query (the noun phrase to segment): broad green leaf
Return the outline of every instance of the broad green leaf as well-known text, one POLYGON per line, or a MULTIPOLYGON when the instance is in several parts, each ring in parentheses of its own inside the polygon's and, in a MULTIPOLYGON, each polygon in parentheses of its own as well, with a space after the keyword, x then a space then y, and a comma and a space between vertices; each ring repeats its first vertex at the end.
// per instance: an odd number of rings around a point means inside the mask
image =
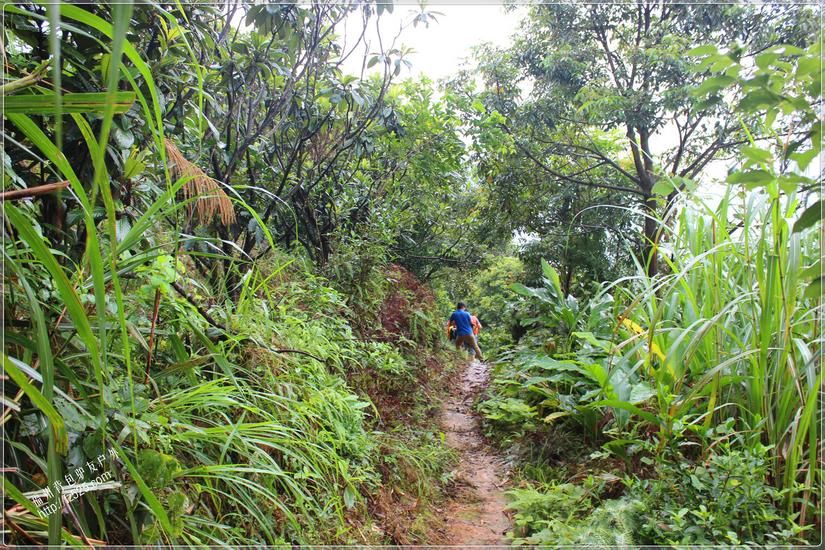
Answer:
POLYGON ((772 182, 775 178, 773 174, 761 169, 756 170, 742 171, 737 171, 731 174, 727 178, 727 182, 733 184, 743 184, 746 188, 751 189, 756 187, 765 186, 772 182))
POLYGON ((815 180, 812 179, 794 172, 790 172, 777 177, 776 181, 782 190, 787 193, 792 193, 798 190, 799 186, 812 186, 816 184, 815 180))
POLYGON ((558 273, 546 260, 542 259, 541 262, 542 272, 545 278, 549 280, 560 297, 562 296, 562 289, 558 273))
POLYGON ((633 385, 630 392, 629 401, 634 404, 642 403, 657 395, 657 392, 647 384, 643 382, 640 382, 633 385))
POLYGON ((712 44, 706 44, 694 48, 685 53, 689 56, 704 56, 710 54, 715 54, 719 52, 716 46, 712 44))
POLYGON ((782 100, 782 96, 765 88, 757 88, 745 95, 739 103, 738 108, 743 111, 748 113, 756 111, 763 108, 769 108, 777 106, 782 100))
POLYGON ((355 506, 357 498, 357 493, 351 485, 347 485, 343 493, 343 498, 345 506, 349 509, 353 508, 355 506))
POLYGON ((718 92, 732 84, 735 80, 734 78, 726 75, 717 75, 707 79, 693 91, 693 94, 700 97, 718 92))
POLYGON ((822 293, 823 281, 825 277, 820 277, 813 280, 806 288, 804 292, 804 297, 812 299, 822 299, 822 293))
POLYGON ((653 194, 661 196, 667 196, 676 189, 674 185, 669 179, 663 178, 656 182, 651 190, 653 194))
POLYGON ((739 151, 748 159, 757 163, 772 163, 773 157, 770 151, 757 147, 751 146, 744 146, 739 151))
POLYGON ((818 153, 817 149, 809 149, 808 151, 792 153, 789 157, 790 159, 795 161, 799 167, 800 171, 805 171, 813 160, 817 157, 818 153))
POLYGON ((779 54, 770 52, 765 52, 756 56, 755 61, 756 65, 761 69, 766 70, 779 58, 779 54))
POLYGON ((797 68, 796 77, 798 78, 814 74, 818 72, 822 71, 822 64, 820 58, 804 56, 806 57, 800 57, 797 61, 797 68))
POLYGON ((609 341, 603 340, 598 339, 592 332, 573 332, 571 336, 582 339, 590 344, 595 347, 603 349, 608 352, 614 345, 609 341))
POLYGON ((643 410, 629 402, 613 399, 608 399, 595 402, 590 405, 592 407, 610 407, 625 410, 653 424, 657 425, 661 424, 660 419, 654 415, 643 410))
POLYGON ((825 201, 820 200, 815 203, 805 209, 805 210, 795 222, 793 228, 793 232, 800 232, 812 226, 822 219, 823 208, 825 208, 825 201))
MULTIPOLYGON (((712 64, 710 68, 710 72, 715 73, 719 73, 727 69, 736 63, 729 56, 725 55, 720 55, 716 61, 712 64)), ((719 76, 724 76, 728 78, 733 78, 725 74, 719 76)))
POLYGON ((513 291, 520 295, 525 296, 534 296, 535 294, 533 290, 520 283, 513 283, 508 287, 513 291))

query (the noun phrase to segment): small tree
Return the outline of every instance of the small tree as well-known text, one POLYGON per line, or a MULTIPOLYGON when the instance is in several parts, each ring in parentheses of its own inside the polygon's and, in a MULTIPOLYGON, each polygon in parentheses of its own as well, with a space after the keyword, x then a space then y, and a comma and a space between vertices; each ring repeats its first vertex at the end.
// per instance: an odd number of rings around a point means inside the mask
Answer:
MULTIPOLYGON (((814 35, 817 21, 812 9, 798 6, 677 4, 648 1, 625 4, 554 4, 534 6, 524 21, 524 29, 508 51, 482 50, 489 59, 479 64, 486 84, 483 99, 486 114, 495 111, 505 116, 499 126, 511 136, 513 145, 529 162, 522 169, 524 182, 535 182, 537 169, 551 192, 568 186, 604 189, 613 197, 629 197, 642 208, 642 251, 650 276, 658 271, 656 250, 661 228, 660 221, 688 180, 697 176, 711 163, 744 142, 739 119, 722 103, 700 103, 691 91, 702 83, 705 74, 694 70, 694 62, 684 54, 692 48, 705 43, 735 44, 740 58, 751 57, 778 43, 804 46, 814 35), (531 88, 525 99, 521 99, 523 87, 531 88)), ((534 202, 532 207, 543 208, 544 202, 534 202)))

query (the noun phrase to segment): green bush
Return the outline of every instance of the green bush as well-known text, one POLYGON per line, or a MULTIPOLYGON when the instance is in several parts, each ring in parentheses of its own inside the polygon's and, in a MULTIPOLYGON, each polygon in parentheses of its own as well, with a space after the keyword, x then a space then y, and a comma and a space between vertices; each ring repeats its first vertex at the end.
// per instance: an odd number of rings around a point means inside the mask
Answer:
POLYGON ((806 528, 796 525, 794 516, 789 517, 781 510, 782 492, 768 483, 768 448, 735 450, 728 445, 694 465, 680 456, 657 460, 653 478, 643 479, 630 475, 624 476, 625 494, 619 498, 605 498, 607 482, 616 483, 621 480, 611 474, 589 475, 574 484, 563 467, 523 467, 519 470, 520 486, 506 493, 510 500, 507 508, 513 511, 514 530, 509 535, 515 545, 608 545, 612 546, 653 545, 779 545, 804 544, 806 528))
POLYGON ((769 483, 768 448, 756 446, 745 450, 726 449, 718 454, 712 454, 705 461, 692 465, 681 462, 658 462, 656 469, 656 478, 647 480, 631 480, 628 495, 642 503, 637 517, 639 521, 638 542, 645 544, 703 545, 708 544, 738 545, 743 544, 767 545, 804 543, 802 536, 804 530, 794 523, 794 516, 788 517, 781 509, 782 492, 769 483))
POLYGON ((510 437, 522 437, 526 431, 533 431, 536 427, 536 408, 528 404, 524 400, 512 397, 501 397, 497 396, 481 403, 479 409, 487 420, 497 426, 500 431, 508 431, 510 437))
POLYGON ((581 485, 554 482, 507 491, 511 501, 507 508, 513 511, 514 530, 508 534, 514 545, 587 546, 593 545, 626 547, 634 545, 635 515, 639 507, 637 503, 624 499, 607 501, 598 506, 598 494, 602 487, 602 480, 589 475, 581 485))

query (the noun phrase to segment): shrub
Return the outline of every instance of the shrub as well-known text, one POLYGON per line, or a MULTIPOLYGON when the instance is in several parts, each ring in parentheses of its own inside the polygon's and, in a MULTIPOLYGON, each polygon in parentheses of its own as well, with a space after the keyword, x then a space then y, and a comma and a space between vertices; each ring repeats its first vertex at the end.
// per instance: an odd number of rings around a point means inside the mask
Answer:
POLYGON ((682 462, 660 462, 656 467, 656 479, 631 481, 629 495, 643 504, 639 512, 638 542, 645 544, 759 544, 792 544, 804 542, 800 534, 805 531, 794 523, 794 517, 787 517, 779 507, 783 494, 769 483, 768 448, 758 446, 751 449, 737 450, 727 449, 720 453, 710 455, 706 461, 693 465, 687 465, 682 462))
POLYGON ((574 545, 600 545, 624 547, 634 545, 635 515, 639 507, 638 503, 623 499, 608 501, 598 506, 598 497, 601 485, 600 479, 590 476, 580 485, 565 483, 551 483, 539 487, 531 486, 509 491, 508 496, 512 499, 507 508, 514 511, 514 530, 509 535, 515 545, 549 545, 553 546, 574 545))

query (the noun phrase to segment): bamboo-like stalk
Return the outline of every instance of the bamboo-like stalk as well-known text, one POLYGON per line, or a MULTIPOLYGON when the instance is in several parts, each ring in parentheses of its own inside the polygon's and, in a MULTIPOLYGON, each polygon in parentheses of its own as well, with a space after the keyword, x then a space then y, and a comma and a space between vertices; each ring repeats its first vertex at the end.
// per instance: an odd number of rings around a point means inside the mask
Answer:
POLYGON ((18 79, 7 83, 0 86, 0 95, 7 95, 36 84, 41 80, 48 69, 52 59, 48 59, 44 61, 29 74, 18 79))

